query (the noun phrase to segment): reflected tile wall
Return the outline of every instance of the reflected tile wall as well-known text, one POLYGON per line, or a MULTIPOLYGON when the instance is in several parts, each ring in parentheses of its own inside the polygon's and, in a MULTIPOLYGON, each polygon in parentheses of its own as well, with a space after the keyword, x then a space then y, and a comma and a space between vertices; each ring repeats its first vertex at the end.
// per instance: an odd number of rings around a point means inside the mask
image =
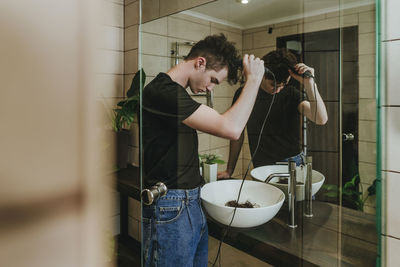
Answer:
MULTIPOLYGON (((371 173, 375 168, 375 153, 370 153, 370 148, 376 147, 376 141, 374 138, 376 115, 375 92, 375 9, 374 4, 362 7, 347 9, 341 12, 334 12, 286 22, 250 29, 243 30, 243 43, 244 53, 252 53, 257 56, 261 56, 275 49, 276 38, 281 36, 305 32, 325 30, 334 28, 358 25, 359 53, 358 57, 359 65, 359 71, 358 75, 359 79, 359 116, 360 134, 359 151, 365 151, 359 154, 361 158, 359 164, 362 182, 367 187, 371 185, 376 176, 375 173, 371 173), (267 33, 269 26, 273 28, 272 34, 267 33)), ((367 202, 367 212, 375 213, 375 202, 367 202)))

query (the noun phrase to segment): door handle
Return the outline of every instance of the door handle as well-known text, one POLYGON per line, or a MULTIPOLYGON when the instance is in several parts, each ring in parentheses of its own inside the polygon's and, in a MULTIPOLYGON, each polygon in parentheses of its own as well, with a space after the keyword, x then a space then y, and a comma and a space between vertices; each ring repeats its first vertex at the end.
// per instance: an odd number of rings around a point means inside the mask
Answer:
POLYGON ((343 133, 342 135, 343 141, 353 141, 354 139, 354 134, 350 133, 343 133))

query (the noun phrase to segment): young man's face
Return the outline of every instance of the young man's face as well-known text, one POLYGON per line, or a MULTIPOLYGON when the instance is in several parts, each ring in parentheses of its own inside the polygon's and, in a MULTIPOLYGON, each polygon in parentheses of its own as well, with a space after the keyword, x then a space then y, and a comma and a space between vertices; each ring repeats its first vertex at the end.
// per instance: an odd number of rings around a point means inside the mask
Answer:
POLYGON ((290 79, 290 76, 289 76, 286 82, 277 82, 276 87, 275 89, 274 81, 269 79, 266 79, 264 78, 261 84, 261 88, 263 89, 270 94, 273 94, 278 93, 286 86, 290 79))
POLYGON ((191 90, 194 94, 203 93, 204 93, 208 91, 212 91, 215 85, 220 84, 227 77, 228 73, 228 69, 229 68, 225 67, 218 71, 217 71, 210 69, 206 69, 202 71, 197 72, 190 80, 189 83, 191 90))

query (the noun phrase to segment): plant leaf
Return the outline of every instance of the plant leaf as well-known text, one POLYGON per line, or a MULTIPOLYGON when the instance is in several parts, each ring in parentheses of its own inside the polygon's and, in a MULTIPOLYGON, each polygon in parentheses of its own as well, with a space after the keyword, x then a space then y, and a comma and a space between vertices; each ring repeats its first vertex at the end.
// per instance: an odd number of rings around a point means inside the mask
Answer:
POLYGON ((142 89, 146 79, 146 75, 143 69, 139 69, 135 74, 132 80, 132 82, 130 88, 127 92, 127 96, 128 98, 135 95, 139 95, 140 89, 141 87, 142 89))

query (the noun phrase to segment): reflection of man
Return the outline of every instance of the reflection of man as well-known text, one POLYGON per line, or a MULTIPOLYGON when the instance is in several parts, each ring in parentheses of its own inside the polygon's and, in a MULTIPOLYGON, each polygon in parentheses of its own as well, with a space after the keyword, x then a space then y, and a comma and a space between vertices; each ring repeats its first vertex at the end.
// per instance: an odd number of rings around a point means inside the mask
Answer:
POLYGON ((212 35, 194 45, 185 60, 175 66, 166 73, 159 73, 143 90, 143 115, 142 124, 143 130, 145 187, 149 187, 161 181, 168 186, 168 193, 149 206, 143 206, 142 213, 143 247, 145 266, 207 266, 208 258, 208 238, 207 223, 200 202, 200 186, 205 183, 199 171, 197 130, 230 139, 238 139, 245 126, 253 107, 264 72, 264 62, 253 55, 243 57, 243 66, 246 83, 234 106, 223 114, 219 114, 214 110, 193 100, 185 90, 189 86, 193 93, 212 91, 214 86, 227 78, 229 82, 237 82, 237 49, 222 35, 212 35))
MULTIPOLYGON (((322 125, 326 123, 328 119, 326 109, 313 78, 302 77, 302 74, 309 70, 314 77, 314 69, 309 67, 302 63, 297 64, 296 57, 286 50, 277 50, 269 53, 262 58, 266 67, 272 71, 275 75, 277 88, 274 88, 274 79, 271 73, 267 73, 260 86, 256 101, 248 122, 247 127, 248 137, 251 155, 254 154, 258 141, 260 131, 274 94, 276 94, 272 108, 263 131, 257 152, 253 160, 254 167, 273 164, 279 161, 285 161, 289 159, 295 160, 298 165, 302 163, 302 156, 300 144, 300 115, 304 115, 309 119, 317 124, 322 125), (299 90, 291 86, 286 86, 291 77, 302 83, 305 89, 308 100, 302 100, 299 90), (290 68, 294 69, 299 74, 295 74, 290 68)), ((234 170, 244 139, 243 131, 239 140, 230 142, 230 150, 228 163, 225 171, 218 173, 218 178, 230 178, 234 170)), ((240 87, 236 92, 233 101, 234 104, 243 90, 240 87)))

